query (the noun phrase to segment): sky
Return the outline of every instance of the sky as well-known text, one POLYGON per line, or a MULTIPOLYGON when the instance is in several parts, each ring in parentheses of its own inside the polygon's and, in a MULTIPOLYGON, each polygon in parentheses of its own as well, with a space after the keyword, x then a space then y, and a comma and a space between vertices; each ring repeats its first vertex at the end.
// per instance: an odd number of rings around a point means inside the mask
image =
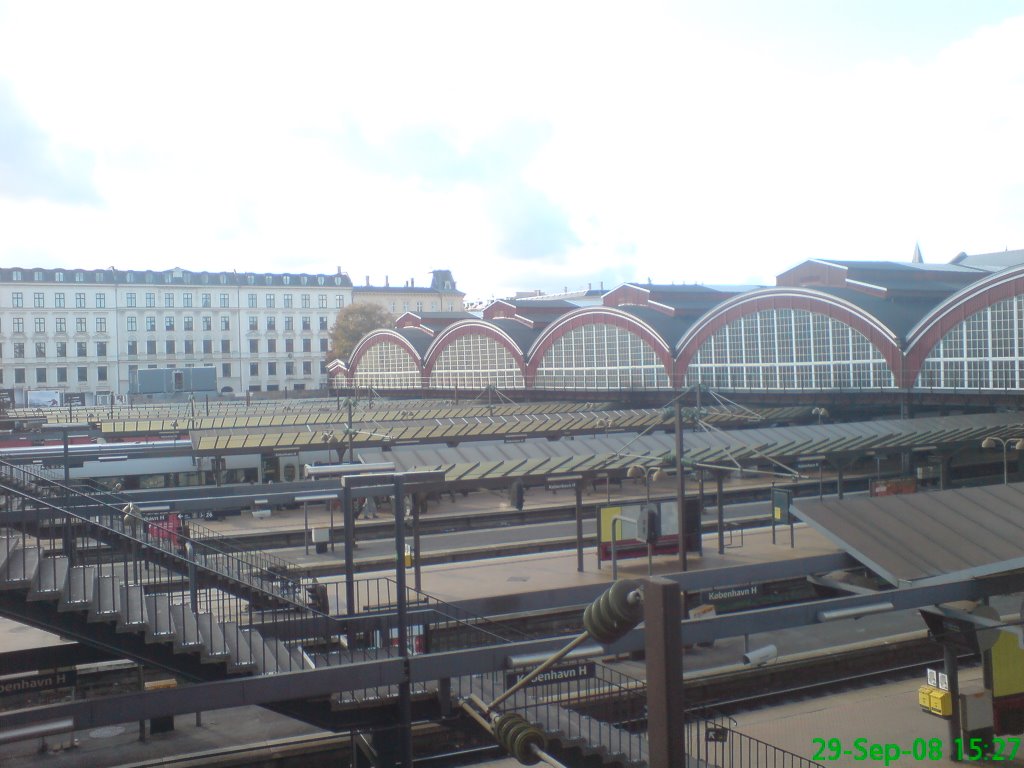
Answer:
POLYGON ((0 2, 0 264, 8 266, 348 273, 356 285, 429 281, 430 270, 450 269, 470 301, 532 290, 555 292, 627 282, 774 285, 775 276, 809 258, 910 260, 918 243, 927 262, 947 262, 958 255, 1024 247, 1024 2, 945 0, 698 0, 683 2, 337 2, 0 2))

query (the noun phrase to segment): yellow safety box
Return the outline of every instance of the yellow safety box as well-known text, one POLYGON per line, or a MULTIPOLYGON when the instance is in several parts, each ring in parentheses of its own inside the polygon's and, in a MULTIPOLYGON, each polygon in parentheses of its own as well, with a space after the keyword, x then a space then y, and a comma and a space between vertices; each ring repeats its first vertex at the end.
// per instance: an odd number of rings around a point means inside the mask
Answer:
POLYGON ((949 717, 952 713, 952 698, 949 691, 934 689, 930 696, 930 711, 934 714, 944 717, 949 717))
POLYGON ((918 699, 920 707, 925 711, 931 711, 931 693, 937 689, 929 685, 921 685, 918 690, 918 699))

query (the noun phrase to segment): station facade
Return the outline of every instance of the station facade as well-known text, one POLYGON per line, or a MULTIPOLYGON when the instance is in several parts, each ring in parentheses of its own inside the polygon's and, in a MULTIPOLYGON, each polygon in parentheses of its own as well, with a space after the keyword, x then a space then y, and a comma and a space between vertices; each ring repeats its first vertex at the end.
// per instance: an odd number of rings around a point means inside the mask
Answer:
POLYGON ((348 361, 336 360, 328 365, 334 387, 372 387, 378 390, 478 390, 482 389, 593 392, 670 390, 697 384, 734 392, 866 391, 1010 391, 1024 388, 1024 250, 971 256, 962 253, 949 264, 809 260, 778 276, 774 287, 625 284, 605 293, 599 306, 580 306, 564 300, 499 300, 487 306, 479 317, 465 313, 406 312, 393 327, 370 332, 356 345, 348 361))

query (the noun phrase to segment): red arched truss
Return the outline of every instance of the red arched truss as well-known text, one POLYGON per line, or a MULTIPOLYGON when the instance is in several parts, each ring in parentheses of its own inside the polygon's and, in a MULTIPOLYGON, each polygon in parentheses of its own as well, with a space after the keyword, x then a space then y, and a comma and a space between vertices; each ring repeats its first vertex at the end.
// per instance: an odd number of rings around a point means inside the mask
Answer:
POLYGON ((657 358, 663 364, 666 377, 672 382, 672 355, 670 345, 651 326, 626 312, 608 307, 585 307, 568 313, 549 325, 532 345, 527 357, 527 386, 532 388, 536 372, 545 354, 557 341, 570 332, 588 325, 609 325, 633 333, 652 348, 657 358))
POLYGON ((902 354, 896 334, 877 318, 852 303, 813 289, 785 288, 769 288, 729 299, 700 318, 680 340, 674 370, 674 380, 681 382, 693 357, 705 342, 721 329, 740 318, 769 310, 801 310, 823 315, 840 322, 861 333, 881 354, 892 372, 897 383, 901 380, 902 354))
POLYGON ((412 344, 405 337, 393 330, 387 329, 378 329, 367 334, 356 344, 349 359, 348 374, 350 381, 356 375, 360 363, 365 354, 373 347, 385 342, 397 345, 409 354, 411 360, 415 363, 420 376, 422 379, 422 363, 420 355, 412 344))
POLYGON ((925 360, 929 358, 934 348, 950 331, 973 315, 996 303, 1024 294, 1024 265, 996 273, 952 295, 923 318, 908 334, 904 368, 905 373, 903 387, 914 387, 925 360))
POLYGON ((525 381, 526 373, 526 367, 524 355, 512 338, 498 328, 485 321, 470 319, 456 322, 444 329, 434 340, 424 356, 423 369, 425 381, 429 381, 433 371, 433 367, 444 350, 458 339, 476 335, 484 336, 497 342, 510 353, 525 381))

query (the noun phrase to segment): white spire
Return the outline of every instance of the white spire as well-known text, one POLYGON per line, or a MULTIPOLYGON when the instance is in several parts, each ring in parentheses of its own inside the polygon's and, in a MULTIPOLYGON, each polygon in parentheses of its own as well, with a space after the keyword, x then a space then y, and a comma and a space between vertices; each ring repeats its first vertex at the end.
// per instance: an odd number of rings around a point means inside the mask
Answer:
POLYGON ((914 254, 912 259, 912 263, 919 264, 924 263, 920 248, 919 243, 915 243, 915 249, 914 254))

